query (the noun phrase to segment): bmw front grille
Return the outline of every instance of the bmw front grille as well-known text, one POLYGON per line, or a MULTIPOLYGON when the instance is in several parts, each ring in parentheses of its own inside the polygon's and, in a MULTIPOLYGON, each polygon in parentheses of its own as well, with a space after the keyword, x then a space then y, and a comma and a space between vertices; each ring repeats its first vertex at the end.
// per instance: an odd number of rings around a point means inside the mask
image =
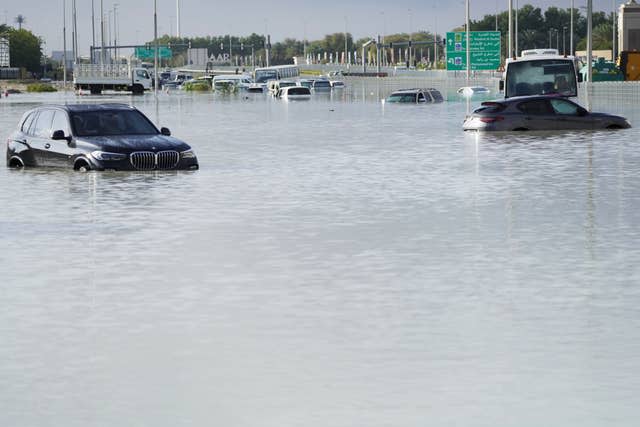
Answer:
POLYGON ((139 170, 156 170, 154 169, 165 170, 172 169, 176 167, 179 161, 179 153, 176 151, 162 151, 157 153, 151 152, 135 152, 130 155, 130 161, 133 167, 139 170))

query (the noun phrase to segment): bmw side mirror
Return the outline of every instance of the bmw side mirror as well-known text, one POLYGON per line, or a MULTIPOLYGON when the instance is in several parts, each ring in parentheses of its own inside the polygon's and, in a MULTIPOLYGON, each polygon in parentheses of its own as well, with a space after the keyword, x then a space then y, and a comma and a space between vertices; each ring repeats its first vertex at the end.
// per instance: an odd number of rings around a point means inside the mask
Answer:
POLYGON ((52 140, 71 140, 69 139, 71 138, 66 136, 64 131, 62 130, 56 130, 52 132, 51 137, 52 140))
POLYGON ((160 131, 161 134, 165 136, 171 136, 171 132, 168 128, 164 127, 162 127, 160 131))
POLYGON ((578 74, 577 77, 577 81, 580 83, 584 82, 583 81, 583 76, 582 74, 578 74))
POLYGON ((499 91, 504 91, 504 88, 505 84, 504 80, 500 80, 499 83, 499 91))
POLYGON ((580 108, 578 111, 578 116, 583 117, 589 114, 588 110, 584 109, 585 108, 580 108))

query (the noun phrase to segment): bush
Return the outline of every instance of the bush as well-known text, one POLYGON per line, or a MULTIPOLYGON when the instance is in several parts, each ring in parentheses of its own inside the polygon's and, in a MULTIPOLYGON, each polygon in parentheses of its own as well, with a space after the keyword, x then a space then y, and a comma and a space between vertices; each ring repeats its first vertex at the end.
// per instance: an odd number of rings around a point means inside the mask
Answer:
POLYGON ((51 85, 46 83, 35 83, 27 85, 27 92, 57 92, 57 89, 51 85))
POLYGON ((194 81, 192 82, 188 82, 183 84, 184 90, 187 91, 209 91, 211 88, 208 82, 204 81, 194 81))

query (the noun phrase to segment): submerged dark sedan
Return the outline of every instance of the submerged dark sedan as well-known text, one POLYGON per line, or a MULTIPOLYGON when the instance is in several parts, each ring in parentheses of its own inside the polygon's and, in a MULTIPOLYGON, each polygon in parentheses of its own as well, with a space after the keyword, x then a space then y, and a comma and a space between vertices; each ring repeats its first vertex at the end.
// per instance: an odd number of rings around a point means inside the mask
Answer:
POLYGON ((602 113, 590 112, 574 102, 559 96, 547 95, 533 95, 483 102, 480 107, 467 117, 463 125, 463 130, 488 131, 523 131, 572 130, 623 129, 631 127, 627 120, 623 117, 602 113))
POLYGON ((44 166, 49 167, 66 167, 84 171, 89 170, 161 170, 198 169, 198 161, 191 147, 183 141, 172 137, 169 129, 163 128, 159 130, 145 115, 135 108, 124 104, 78 104, 74 105, 49 105, 38 107, 25 113, 19 123, 18 128, 7 140, 7 166, 12 167, 44 166))

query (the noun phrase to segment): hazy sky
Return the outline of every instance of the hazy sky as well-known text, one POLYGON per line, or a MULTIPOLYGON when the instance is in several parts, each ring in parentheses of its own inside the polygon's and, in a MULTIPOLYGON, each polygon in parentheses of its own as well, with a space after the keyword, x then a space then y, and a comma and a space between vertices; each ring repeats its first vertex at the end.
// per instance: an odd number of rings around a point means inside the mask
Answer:
MULTIPOLYGON (((441 32, 448 31, 464 22, 464 0, 402 0, 398 2, 350 0, 318 0, 301 2, 297 0, 263 1, 248 0, 240 1, 213 1, 181 0, 181 35, 186 36, 222 35, 226 34, 247 35, 253 32, 261 34, 268 32, 272 37, 273 42, 289 37, 312 40, 321 38, 326 34, 345 31, 345 27, 356 38, 381 34, 424 30, 441 32)), ((25 27, 44 39, 46 43, 46 53, 62 49, 63 0, 25 0, 15 1, 3 0, 0 6, 0 22, 12 24, 16 15, 21 14, 26 17, 25 27)), ((103 0, 105 15, 117 4, 118 44, 133 44, 146 42, 153 38, 153 0, 103 0)), ((92 41, 91 20, 91 0, 76 0, 79 41, 79 48, 82 54, 87 54, 92 41)), ((176 34, 176 0, 157 0, 159 34, 176 34)), ((477 19, 486 14, 494 14, 497 8, 502 11, 507 9, 508 0, 471 0, 471 19, 477 19)), ((544 10, 549 6, 570 7, 572 0, 519 0, 520 4, 531 4, 544 10)), ((614 4, 623 4, 621 0, 593 0, 594 9, 610 12, 614 4)), ((67 45, 70 50, 71 30, 71 0, 66 0, 67 10, 67 45)), ((96 21, 99 21, 100 0, 94 0, 96 21)), ((575 0, 575 7, 586 6, 586 0, 575 0)), ((96 22, 96 44, 99 44, 99 22, 96 22)), ((112 22, 111 39, 115 33, 112 22)))

